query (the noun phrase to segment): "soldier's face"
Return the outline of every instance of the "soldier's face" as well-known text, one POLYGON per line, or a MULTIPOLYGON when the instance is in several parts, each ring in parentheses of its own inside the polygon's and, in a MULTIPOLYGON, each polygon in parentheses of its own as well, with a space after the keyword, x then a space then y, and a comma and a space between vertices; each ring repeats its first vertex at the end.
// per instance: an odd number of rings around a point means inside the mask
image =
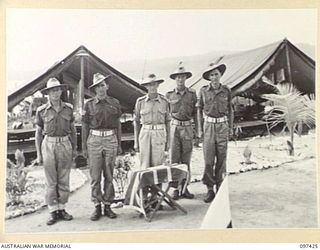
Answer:
POLYGON ((217 69, 212 70, 209 74, 209 78, 212 83, 220 83, 221 74, 219 70, 217 69))
POLYGON ((179 88, 180 86, 180 88, 185 86, 185 82, 187 78, 186 75, 182 74, 184 75, 177 75, 175 79, 176 81, 177 87, 179 88))
POLYGON ((151 83, 144 86, 147 88, 149 94, 157 93, 159 84, 156 82, 151 83))
POLYGON ((55 101, 60 100, 60 99, 62 92, 62 91, 60 87, 55 87, 57 88, 53 88, 49 90, 48 89, 48 94, 49 98, 51 101, 55 101))
POLYGON ((109 85, 104 82, 106 81, 102 81, 102 82, 95 86, 94 88, 96 95, 101 96, 107 95, 106 94, 107 89, 108 91, 109 85))

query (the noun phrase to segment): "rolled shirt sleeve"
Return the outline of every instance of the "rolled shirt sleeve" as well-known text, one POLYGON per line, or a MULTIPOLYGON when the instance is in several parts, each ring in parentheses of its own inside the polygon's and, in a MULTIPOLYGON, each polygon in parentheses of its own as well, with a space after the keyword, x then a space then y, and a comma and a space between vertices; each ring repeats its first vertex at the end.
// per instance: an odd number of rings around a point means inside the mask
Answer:
POLYGON ((202 111, 204 104, 203 95, 202 91, 203 93, 202 88, 199 93, 199 99, 197 100, 196 107, 201 109, 202 111))
POLYGON ((229 126, 231 130, 233 127, 233 123, 234 115, 233 111, 232 96, 231 91, 229 88, 228 99, 228 114, 229 126))
POLYGON ((135 120, 138 124, 142 123, 140 122, 141 118, 140 113, 141 109, 141 106, 139 100, 137 100, 135 105, 134 114, 134 122, 135 120))
POLYGON ((42 128, 43 130, 44 125, 42 117, 40 116, 40 112, 39 107, 36 112, 35 120, 35 124, 42 128))
POLYGON ((165 123, 167 123, 171 121, 171 117, 170 110, 169 102, 167 100, 166 102, 166 110, 165 119, 165 123))
POLYGON ((82 113, 82 122, 86 124, 89 124, 89 112, 88 103, 87 101, 84 105, 82 113))
POLYGON ((197 100, 198 102, 197 97, 196 93, 195 92, 192 96, 192 102, 193 110, 192 114, 194 117, 197 113, 197 107, 196 109, 197 105, 197 100))

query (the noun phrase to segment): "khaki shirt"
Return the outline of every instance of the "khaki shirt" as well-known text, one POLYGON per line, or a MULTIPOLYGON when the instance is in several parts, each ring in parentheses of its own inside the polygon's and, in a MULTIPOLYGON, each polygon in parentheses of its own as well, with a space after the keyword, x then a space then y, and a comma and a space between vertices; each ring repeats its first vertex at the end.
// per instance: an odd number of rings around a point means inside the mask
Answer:
POLYGON ((203 110, 204 114, 210 117, 214 117, 216 118, 224 116, 228 116, 232 111, 232 104, 231 91, 227 86, 220 84, 220 87, 216 90, 215 90, 210 86, 212 85, 203 86, 200 90, 199 96, 199 100, 197 106, 203 110))
POLYGON ((90 129, 95 129, 99 130, 108 129, 114 129, 118 128, 119 120, 122 113, 120 103, 117 99, 110 96, 105 97, 107 98, 100 100, 96 97, 90 99, 86 102, 84 106, 84 110, 82 116, 82 121, 87 124, 88 124, 90 129))
POLYGON ((178 120, 183 121, 191 120, 196 114, 196 108, 197 98, 196 93, 194 90, 187 88, 182 92, 179 92, 177 89, 167 92, 166 97, 170 105, 170 110, 172 118, 174 118, 178 120))
POLYGON ((58 112, 53 108, 50 102, 39 107, 36 112, 35 123, 42 128, 44 135, 53 136, 66 136, 72 133, 71 124, 74 122, 73 107, 71 104, 67 103, 61 101, 61 106, 58 112))
POLYGON ((137 99, 134 112, 135 116, 135 121, 141 124, 155 125, 160 124, 165 124, 170 121, 170 117, 169 104, 165 97, 159 94, 158 94, 157 98, 153 99, 150 99, 148 95, 146 95, 137 99))

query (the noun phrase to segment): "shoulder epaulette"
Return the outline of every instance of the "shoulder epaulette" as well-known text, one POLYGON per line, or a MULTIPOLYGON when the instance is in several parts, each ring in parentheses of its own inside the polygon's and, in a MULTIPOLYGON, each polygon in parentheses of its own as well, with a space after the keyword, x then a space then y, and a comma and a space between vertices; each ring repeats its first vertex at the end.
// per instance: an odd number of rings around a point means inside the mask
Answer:
POLYGON ((164 100, 165 102, 169 103, 169 101, 164 95, 160 94, 159 93, 160 98, 164 100))
POLYGON ((147 95, 143 95, 145 96, 142 96, 138 98, 137 97, 137 102, 143 100, 147 97, 147 95))
POLYGON ((228 91, 232 91, 231 90, 227 85, 222 85, 223 87, 224 88, 228 90, 228 91))
POLYGON ((109 96, 110 99, 115 102, 120 104, 120 101, 117 99, 111 96, 109 96))
POLYGON ((91 98, 90 98, 86 100, 85 99, 85 103, 92 101, 96 98, 93 97, 91 98))
POLYGON ((69 103, 65 102, 65 105, 70 108, 73 109, 73 105, 69 103))
POLYGON ((208 88, 208 86, 210 85, 205 85, 200 88, 202 89, 208 88))
POLYGON ((44 104, 42 105, 37 108, 38 113, 39 112, 43 110, 47 107, 47 104, 44 104))
POLYGON ((196 93, 196 90, 192 89, 193 88, 188 88, 189 91, 193 93, 196 93))
POLYGON ((118 99, 114 98, 115 101, 119 104, 120 104, 120 101, 118 99))

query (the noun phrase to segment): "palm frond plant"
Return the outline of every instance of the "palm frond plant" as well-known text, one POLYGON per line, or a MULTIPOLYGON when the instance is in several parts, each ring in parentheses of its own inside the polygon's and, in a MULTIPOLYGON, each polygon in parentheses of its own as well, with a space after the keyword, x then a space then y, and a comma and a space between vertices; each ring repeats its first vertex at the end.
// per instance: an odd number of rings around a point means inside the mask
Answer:
POLYGON ((302 95, 293 84, 289 83, 282 83, 284 84, 274 85, 276 89, 277 94, 263 94, 262 98, 272 102, 274 104, 269 109, 265 117, 270 124, 270 130, 276 126, 283 123, 284 125, 284 129, 288 128, 290 135, 290 141, 288 142, 288 146, 292 147, 289 151, 290 155, 294 155, 294 133, 296 130, 299 123, 306 124, 309 128, 315 124, 315 102, 314 97, 310 99, 307 95, 302 95))

